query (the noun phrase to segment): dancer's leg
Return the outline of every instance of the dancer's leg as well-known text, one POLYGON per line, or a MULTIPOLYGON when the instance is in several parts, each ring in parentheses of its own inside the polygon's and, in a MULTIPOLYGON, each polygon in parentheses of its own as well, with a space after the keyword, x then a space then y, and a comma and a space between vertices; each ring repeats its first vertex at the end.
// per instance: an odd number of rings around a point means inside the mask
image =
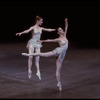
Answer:
POLYGON ((60 75, 62 65, 62 61, 58 58, 56 62, 56 68, 57 66, 56 71, 56 76, 58 84, 56 85, 58 86, 60 91, 62 90, 61 82, 60 75))
MULTIPOLYGON (((36 74, 39 78, 41 81, 41 77, 39 65, 39 61, 40 57, 38 56, 36 56, 35 59, 35 65, 37 69, 37 73, 36 74)), ((35 50, 36 53, 40 53, 40 48, 36 49, 35 50)))
POLYGON ((34 53, 32 54, 22 53, 22 55, 27 56, 38 56, 47 57, 54 56, 56 54, 51 51, 50 52, 42 53, 34 53))
POLYGON ((36 56, 35 62, 37 69, 37 73, 36 74, 39 78, 41 81, 41 77, 39 67, 39 56, 47 57, 54 56, 56 54, 54 53, 51 51, 52 52, 40 53, 40 51, 36 50, 39 52, 37 53, 33 53, 32 55, 31 51, 29 54, 25 53, 22 53, 22 55, 32 57, 32 56, 36 56))
MULTIPOLYGON (((32 58, 34 57, 30 56, 29 55, 28 62, 28 77, 31 78, 32 70, 31 71, 32 67, 32 58)), ((29 54, 32 54, 34 51, 34 49, 31 44, 29 47, 29 54)))

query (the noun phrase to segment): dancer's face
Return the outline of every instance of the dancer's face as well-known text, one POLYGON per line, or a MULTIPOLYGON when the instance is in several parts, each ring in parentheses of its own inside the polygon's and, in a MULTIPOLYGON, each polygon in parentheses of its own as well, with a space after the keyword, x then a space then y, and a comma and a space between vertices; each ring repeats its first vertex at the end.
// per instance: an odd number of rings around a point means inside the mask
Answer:
POLYGON ((59 35, 63 35, 64 33, 63 29, 60 27, 58 29, 58 33, 59 35))
POLYGON ((41 20, 37 21, 38 25, 42 25, 43 23, 43 19, 39 19, 41 20))

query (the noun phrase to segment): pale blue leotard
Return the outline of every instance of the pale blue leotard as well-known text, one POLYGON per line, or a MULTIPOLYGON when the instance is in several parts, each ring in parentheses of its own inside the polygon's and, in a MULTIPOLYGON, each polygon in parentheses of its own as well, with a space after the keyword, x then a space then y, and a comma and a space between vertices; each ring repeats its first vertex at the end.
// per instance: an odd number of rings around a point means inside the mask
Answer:
POLYGON ((42 33, 42 29, 39 31, 38 31, 34 28, 32 35, 32 37, 28 42, 26 47, 27 47, 28 49, 31 44, 33 48, 41 48, 42 46, 40 42, 37 42, 38 39, 39 41, 42 33))
POLYGON ((53 50, 53 53, 61 60, 63 60, 66 54, 66 52, 68 48, 68 41, 61 40, 59 43, 60 47, 57 47, 57 48, 53 50))

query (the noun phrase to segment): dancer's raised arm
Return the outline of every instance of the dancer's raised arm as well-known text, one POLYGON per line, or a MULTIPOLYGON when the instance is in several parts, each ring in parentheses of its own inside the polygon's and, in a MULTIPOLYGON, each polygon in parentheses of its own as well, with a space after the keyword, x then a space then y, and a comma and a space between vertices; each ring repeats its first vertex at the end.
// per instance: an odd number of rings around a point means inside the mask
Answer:
POLYGON ((33 26, 29 28, 29 29, 19 33, 16 33, 16 37, 18 34, 20 37, 20 35, 28 33, 33 30, 33 26))
POLYGON ((64 36, 66 36, 68 27, 68 20, 69 19, 65 18, 65 29, 64 36))
POLYGON ((45 31, 51 32, 56 30, 56 29, 44 28, 42 26, 42 30, 45 31))

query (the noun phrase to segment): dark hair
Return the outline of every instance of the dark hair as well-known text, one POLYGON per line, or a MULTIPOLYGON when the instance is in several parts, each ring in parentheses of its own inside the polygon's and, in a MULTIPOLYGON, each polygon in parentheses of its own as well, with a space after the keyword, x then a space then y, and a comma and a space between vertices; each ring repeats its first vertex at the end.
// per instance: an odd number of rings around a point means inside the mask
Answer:
POLYGON ((57 33, 58 31, 58 29, 62 27, 57 27, 56 30, 57 33))
POLYGON ((43 17, 37 16, 36 15, 35 21, 40 21, 42 18, 43 17))
POLYGON ((56 30, 57 33, 59 28, 59 27, 57 27, 56 30))

